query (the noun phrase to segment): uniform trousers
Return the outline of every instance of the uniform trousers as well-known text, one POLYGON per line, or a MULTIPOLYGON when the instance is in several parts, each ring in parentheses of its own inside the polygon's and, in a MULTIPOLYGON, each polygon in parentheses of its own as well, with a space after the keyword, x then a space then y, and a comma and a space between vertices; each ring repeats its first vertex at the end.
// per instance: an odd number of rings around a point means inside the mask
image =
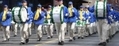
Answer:
POLYGON ((21 24, 20 25, 20 30, 21 38, 21 42, 27 42, 24 40, 29 39, 28 32, 28 23, 23 23, 21 24))
POLYGON ((56 31, 58 31, 58 41, 60 42, 65 40, 65 35, 66 27, 66 23, 55 23, 56 31))
POLYGON ((3 40, 8 40, 10 37, 10 26, 2 26, 2 29, 4 33, 3 34, 3 40))

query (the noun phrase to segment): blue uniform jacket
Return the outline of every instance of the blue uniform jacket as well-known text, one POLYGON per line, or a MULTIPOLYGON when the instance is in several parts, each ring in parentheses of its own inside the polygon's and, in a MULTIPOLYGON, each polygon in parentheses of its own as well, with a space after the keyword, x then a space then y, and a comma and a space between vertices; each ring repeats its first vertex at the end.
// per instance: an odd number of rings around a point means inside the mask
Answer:
POLYGON ((89 22, 92 23, 96 22, 96 18, 93 12, 92 14, 90 11, 89 18, 90 16, 89 22))
POLYGON ((68 21, 68 16, 67 18, 69 11, 68 13, 68 8, 65 6, 63 6, 63 10, 64 18, 63 22, 67 23, 68 21))
POLYGON ((115 14, 115 18, 114 16, 115 21, 119 21, 119 12, 115 10, 113 10, 115 14))
MULTIPOLYGON (((91 7, 88 8, 88 9, 90 12, 94 13, 95 9, 95 7, 93 6, 91 7)), ((106 17, 109 15, 110 9, 110 5, 107 5, 107 13, 106 17)), ((96 20, 101 19, 107 19, 107 18, 103 18, 99 17, 97 18, 96 19, 96 20)), ((95 16, 96 16, 96 15, 95 14, 95 16)))
MULTIPOLYGON (((88 17, 83 10, 83 18, 84 16, 83 20, 87 20, 88 18, 88 17)), ((79 19, 80 15, 80 12, 78 10, 78 14, 77 19, 80 20, 80 17, 79 19)))
POLYGON ((33 18, 33 13, 31 9, 31 7, 29 7, 27 8, 28 20, 25 22, 30 24, 32 22, 33 18))
POLYGON ((108 15, 107 20, 108 20, 108 24, 110 24, 113 23, 112 19, 113 19, 114 15, 110 12, 109 15, 108 15), (110 18, 110 17, 112 17, 110 18), (111 18, 112 18, 112 19, 111 18))
POLYGON ((8 11, 6 16, 6 20, 4 21, 2 21, 3 12, 1 12, 0 17, 0 22, 2 26, 10 26, 11 24, 12 18, 12 14, 8 11))
POLYGON ((43 17, 45 17, 45 13, 42 11, 43 12, 39 13, 39 17, 38 20, 34 20, 34 19, 36 12, 34 13, 33 18, 33 23, 36 25, 42 25, 44 22, 45 18, 43 17))
MULTIPOLYGON (((76 22, 76 19, 78 15, 77 12, 78 12, 76 8, 71 9, 74 11, 72 16, 70 17, 68 17, 68 23, 76 22)), ((70 15, 69 14, 69 16, 70 16, 70 15)))
POLYGON ((119 12, 117 12, 117 17, 118 15, 117 19, 119 22, 119 12))

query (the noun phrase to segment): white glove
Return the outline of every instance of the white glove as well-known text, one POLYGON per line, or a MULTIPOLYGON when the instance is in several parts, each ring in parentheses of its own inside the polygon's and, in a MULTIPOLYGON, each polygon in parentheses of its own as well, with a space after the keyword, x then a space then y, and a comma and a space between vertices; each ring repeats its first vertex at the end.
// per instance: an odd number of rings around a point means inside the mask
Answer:
POLYGON ((91 18, 89 15, 89 20, 91 18))
POLYGON ((29 15, 29 13, 26 14, 29 15))
POLYGON ((29 20, 28 16, 27 19, 28 20, 29 20))
POLYGON ((67 16, 70 14, 66 13, 66 17, 67 16))
POLYGON ((10 23, 15 24, 15 22, 13 21, 10 23))
POLYGON ((73 8, 72 11, 73 12, 74 12, 73 8))

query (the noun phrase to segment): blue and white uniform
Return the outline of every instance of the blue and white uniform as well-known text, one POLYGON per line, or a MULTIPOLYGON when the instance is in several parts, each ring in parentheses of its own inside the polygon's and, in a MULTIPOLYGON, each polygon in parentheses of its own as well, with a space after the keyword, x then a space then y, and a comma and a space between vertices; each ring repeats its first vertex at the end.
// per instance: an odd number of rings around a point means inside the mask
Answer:
MULTIPOLYGON (((4 33, 3 34, 3 40, 6 41, 10 39, 10 27, 12 19, 12 15, 11 14, 8 10, 4 10, 4 11, 0 13, 0 23, 2 27, 4 33)), ((4 5, 4 8, 8 9, 8 6, 6 5, 4 5)))
POLYGON ((65 31, 66 27, 66 24, 68 20, 67 18, 68 14, 68 10, 67 7, 62 4, 62 5, 59 6, 59 5, 53 7, 53 8, 51 12, 51 22, 53 22, 56 28, 56 31, 58 31, 58 39, 59 43, 57 44, 62 45, 63 45, 65 40, 65 33, 66 29, 65 31))
POLYGON ((35 30, 37 31, 38 39, 39 42, 42 38, 42 27, 44 23, 45 19, 45 14, 41 9, 42 6, 40 5, 42 4, 38 4, 38 8, 39 7, 35 12, 33 18, 33 22, 35 26, 35 30))
POLYGON ((69 4, 70 6, 68 8, 69 13, 67 22, 68 30, 70 38, 70 41, 75 40, 74 31, 75 33, 75 25, 78 14, 76 13, 78 12, 76 8, 73 7, 73 4, 70 0, 69 4))
POLYGON ((86 34, 85 35, 85 31, 86 21, 85 21, 87 18, 85 14, 85 11, 83 10, 83 6, 80 6, 80 10, 78 10, 78 14, 77 19, 76 26, 78 29, 78 39, 81 38, 83 39, 86 34), (78 26, 77 27, 77 25, 78 25, 78 26))
MULTIPOLYGON (((103 43, 103 45, 106 45, 106 43, 108 35, 107 35, 109 28, 109 26, 107 18, 106 18, 109 13, 109 9, 110 11, 109 6, 108 4, 107 6, 106 0, 102 1, 98 1, 94 4, 96 5, 91 8, 90 6, 89 11, 96 13, 95 15, 97 20, 97 29, 100 40, 101 43, 103 43), (103 28, 106 27, 108 28, 103 28)), ((100 45, 100 44, 99 43, 99 45, 100 45)))

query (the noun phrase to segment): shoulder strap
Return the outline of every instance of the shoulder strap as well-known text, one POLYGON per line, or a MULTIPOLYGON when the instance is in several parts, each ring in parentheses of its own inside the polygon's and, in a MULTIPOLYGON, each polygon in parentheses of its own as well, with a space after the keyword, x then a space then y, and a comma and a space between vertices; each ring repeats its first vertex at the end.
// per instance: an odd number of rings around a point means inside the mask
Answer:
POLYGON ((52 9, 50 13, 51 18, 51 22, 54 23, 53 17, 52 14, 53 16, 53 11, 54 7, 52 7, 52 9))
POLYGON ((63 7, 61 7, 60 12, 60 22, 63 23, 63 14, 62 16, 63 12, 62 14, 63 7))
POLYGON ((14 17, 15 17, 14 14, 15 9, 14 11, 15 8, 15 6, 13 10, 12 11, 12 15, 13 13, 12 18, 15 23, 16 23, 16 21, 14 17))

